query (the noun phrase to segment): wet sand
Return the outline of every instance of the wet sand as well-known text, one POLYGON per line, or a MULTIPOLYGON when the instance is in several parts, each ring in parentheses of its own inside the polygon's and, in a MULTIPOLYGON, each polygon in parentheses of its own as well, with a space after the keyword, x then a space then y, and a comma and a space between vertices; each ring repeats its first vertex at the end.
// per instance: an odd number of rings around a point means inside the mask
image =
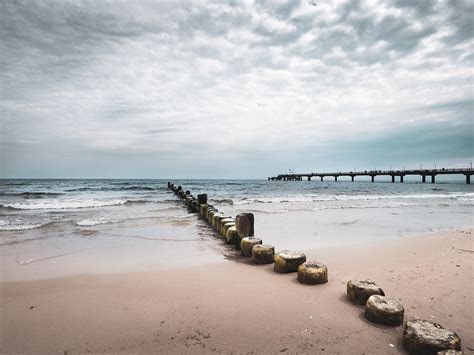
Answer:
POLYGON ((297 283, 295 274, 275 274, 271 265, 256 266, 230 252, 227 261, 198 267, 149 272, 83 276, 34 281, 1 283, 1 353, 59 354, 92 353, 248 353, 393 354, 404 353, 401 343, 403 328, 376 325, 365 320, 362 307, 350 304, 345 297, 345 283, 352 278, 373 279, 390 296, 400 298, 405 308, 406 318, 414 316, 432 320, 455 330, 461 338, 464 352, 471 353, 474 348, 474 322, 473 249, 472 230, 460 231, 350 245, 326 247, 306 252, 308 259, 325 263, 329 269, 329 284, 308 286, 297 283))

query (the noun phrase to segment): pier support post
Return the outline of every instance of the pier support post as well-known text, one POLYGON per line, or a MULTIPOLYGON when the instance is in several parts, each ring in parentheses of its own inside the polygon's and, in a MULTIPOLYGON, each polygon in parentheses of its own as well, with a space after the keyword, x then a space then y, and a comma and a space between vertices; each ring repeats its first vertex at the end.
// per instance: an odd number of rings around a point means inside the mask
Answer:
POLYGON ((339 177, 335 176, 335 182, 337 182, 337 178, 339 177))
POLYGON ((435 181, 435 175, 432 175, 431 178, 431 183, 433 183, 434 185, 435 181))
POLYGON ((402 174, 400 177, 400 183, 403 183, 404 177, 402 174))
POLYGON ((466 174, 466 184, 471 184, 471 179, 469 178, 471 178, 470 174, 466 174))
POLYGON ((394 183, 395 181, 395 177, 393 174, 391 177, 391 182, 394 183))
POLYGON ((422 183, 426 183, 426 175, 422 175, 422 183))
POLYGON ((356 176, 352 175, 351 177, 351 181, 354 182, 354 177, 356 176))
POLYGON ((308 181, 311 181, 311 176, 308 176, 308 181))
POLYGON ((374 177, 376 176, 372 175, 371 178, 371 182, 374 182, 374 177))
POLYGON ((321 176, 321 183, 323 180, 323 176, 321 176))

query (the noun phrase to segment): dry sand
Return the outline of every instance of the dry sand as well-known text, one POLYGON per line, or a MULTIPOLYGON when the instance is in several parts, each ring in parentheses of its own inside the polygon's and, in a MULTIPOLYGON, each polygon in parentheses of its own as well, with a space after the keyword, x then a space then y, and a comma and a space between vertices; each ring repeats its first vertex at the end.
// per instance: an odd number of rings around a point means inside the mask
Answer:
POLYGON ((254 266, 229 252, 230 261, 199 267, 151 273, 100 275, 1 284, 1 353, 62 354, 89 353, 241 353, 384 354, 404 353, 401 343, 403 327, 387 327, 370 323, 363 317, 363 307, 352 305, 347 301, 345 283, 352 278, 368 278, 377 282, 387 295, 400 298, 406 310, 406 317, 417 316, 435 321, 456 331, 461 338, 464 352, 471 353, 474 348, 473 231, 460 231, 363 244, 306 251, 308 259, 325 263, 329 269, 329 284, 308 286, 297 283, 295 274, 274 274, 271 265, 254 266))

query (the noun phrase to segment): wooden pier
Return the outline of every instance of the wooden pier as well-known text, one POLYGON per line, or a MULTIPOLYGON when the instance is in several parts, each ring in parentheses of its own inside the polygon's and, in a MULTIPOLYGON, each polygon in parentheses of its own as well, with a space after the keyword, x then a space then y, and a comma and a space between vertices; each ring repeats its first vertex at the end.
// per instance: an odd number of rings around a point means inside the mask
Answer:
POLYGON ((351 181, 354 181, 355 177, 360 176, 370 176, 373 183, 376 176, 390 176, 392 182, 395 182, 396 178, 403 184, 405 176, 416 175, 421 176, 421 182, 426 183, 427 179, 434 183, 437 175, 465 175, 466 183, 471 184, 471 177, 474 173, 473 168, 452 168, 448 169, 444 168, 441 169, 423 169, 401 170, 375 170, 339 172, 317 173, 318 172, 304 173, 296 173, 280 174, 274 177, 268 177, 268 181, 302 181, 305 177, 309 182, 314 177, 319 177, 323 181, 325 177, 332 177, 337 181, 339 177, 351 177, 351 181))

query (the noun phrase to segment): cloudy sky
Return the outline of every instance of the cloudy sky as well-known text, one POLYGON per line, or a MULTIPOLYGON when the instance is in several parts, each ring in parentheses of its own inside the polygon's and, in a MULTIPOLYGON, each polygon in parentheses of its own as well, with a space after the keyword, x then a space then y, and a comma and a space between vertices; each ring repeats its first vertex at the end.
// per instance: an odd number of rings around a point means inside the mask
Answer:
POLYGON ((382 1, 373 0, 359 1, 201 1, 17 1, 3 0, 0 5, 0 89, 0 147, 1 177, 12 177, 263 178, 291 168, 300 171, 339 170, 426 166, 468 166, 473 159, 473 2, 412 0, 382 1))

